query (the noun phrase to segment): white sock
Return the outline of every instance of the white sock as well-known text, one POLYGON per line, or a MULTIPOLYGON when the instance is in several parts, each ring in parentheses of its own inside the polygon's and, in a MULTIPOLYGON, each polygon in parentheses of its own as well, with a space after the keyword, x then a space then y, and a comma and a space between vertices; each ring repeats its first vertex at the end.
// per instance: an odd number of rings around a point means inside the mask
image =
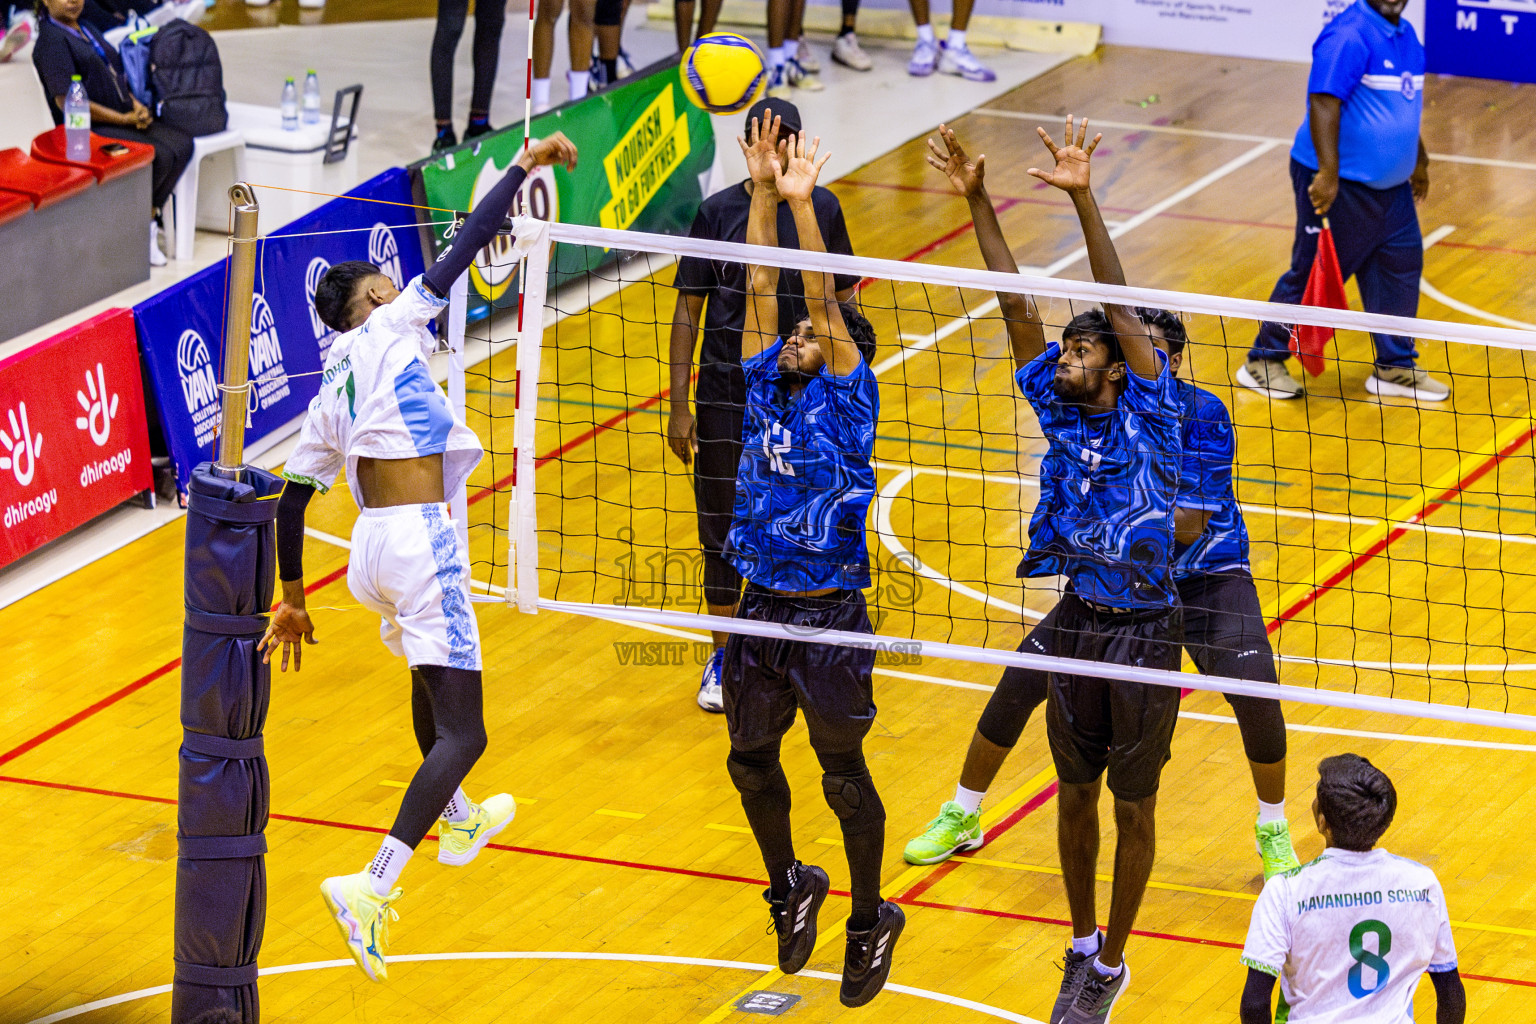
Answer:
POLYGON ((386 896, 394 887, 403 869, 413 854, 413 850, 392 836, 386 835, 377 854, 367 869, 367 873, 376 895, 386 896))
POLYGON ((946 44, 946 48, 954 50, 964 49, 966 45, 966 30, 961 30, 951 29, 947 35, 946 44))
POLYGON ((590 76, 590 71, 568 71, 567 75, 570 100, 577 100, 583 98, 587 95, 590 76))
POLYGON ((771 68, 778 68, 784 66, 787 61, 789 55, 787 46, 770 47, 768 53, 771 68))
POLYGON ((1096 929, 1091 936, 1085 937, 1073 937, 1072 942, 1073 952, 1083 955, 1093 955, 1098 953, 1101 948, 1101 935, 1096 929))
POLYGON ((551 82, 549 78, 540 79, 536 78, 532 80, 531 95, 532 102, 535 107, 548 106, 550 97, 551 82))
POLYGON ((470 817, 470 800, 461 788, 458 788, 440 817, 452 822, 458 822, 466 820, 470 817))
POLYGON ((923 43, 936 44, 936 37, 931 24, 918 25, 916 29, 919 43, 923 43))
POLYGON ((1271 803, 1266 803, 1261 800, 1257 803, 1259 807, 1258 824, 1262 825, 1286 820, 1285 802, 1271 803))
POLYGON ((968 814, 977 812, 984 797, 986 791, 975 791, 967 789, 961 785, 957 785, 956 793, 953 802, 960 804, 968 814))
POLYGON ((1096 956, 1093 962, 1094 969, 1101 975, 1111 978, 1115 978, 1120 976, 1124 969, 1124 964, 1114 968, 1111 968, 1103 964, 1102 960, 1096 956))

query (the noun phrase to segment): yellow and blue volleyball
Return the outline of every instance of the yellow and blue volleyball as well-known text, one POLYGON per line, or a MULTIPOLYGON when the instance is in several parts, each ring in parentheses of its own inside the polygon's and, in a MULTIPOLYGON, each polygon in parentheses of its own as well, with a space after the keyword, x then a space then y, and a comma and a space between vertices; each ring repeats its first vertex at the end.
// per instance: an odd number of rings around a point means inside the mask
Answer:
POLYGON ((680 64, 680 75, 684 91, 689 100, 698 107, 716 114, 732 114, 747 108, 761 96, 765 88, 766 74, 763 55, 749 39, 733 33, 717 32, 701 36, 685 53, 680 64))

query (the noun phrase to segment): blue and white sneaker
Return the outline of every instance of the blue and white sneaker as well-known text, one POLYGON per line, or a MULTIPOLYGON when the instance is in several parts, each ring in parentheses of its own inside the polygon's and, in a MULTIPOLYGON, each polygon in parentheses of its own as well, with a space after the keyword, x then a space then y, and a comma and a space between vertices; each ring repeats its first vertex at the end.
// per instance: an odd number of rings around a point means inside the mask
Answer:
POLYGON ((936 42, 931 42, 920 39, 916 45, 907 67, 909 75, 917 77, 925 77, 931 75, 935 70, 940 60, 940 48, 936 42))
POLYGON ((697 704, 704 710, 711 713, 724 713, 723 696, 721 684, 725 652, 723 648, 716 648, 705 667, 697 697, 697 704))
POLYGON ((992 82, 996 80, 996 72, 982 64, 967 46, 951 46, 946 42, 942 49, 942 54, 938 68, 942 73, 956 75, 973 82, 992 82))

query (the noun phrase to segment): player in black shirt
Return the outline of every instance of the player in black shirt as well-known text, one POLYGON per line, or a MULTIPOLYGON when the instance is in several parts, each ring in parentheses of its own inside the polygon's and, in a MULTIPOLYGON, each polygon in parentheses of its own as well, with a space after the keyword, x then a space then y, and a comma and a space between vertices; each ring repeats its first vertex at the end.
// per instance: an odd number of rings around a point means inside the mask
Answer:
MULTIPOLYGON (((741 577, 722 553, 734 510, 737 468, 741 455, 746 392, 741 362, 741 337, 745 316, 746 269, 745 265, 685 256, 679 260, 675 283, 678 295, 670 342, 671 373, 669 447, 686 464, 693 464, 700 544, 703 552, 703 587, 710 614, 733 617, 741 588, 741 577), (698 354, 698 379, 692 412, 688 403, 700 323, 704 336, 698 354)), ((690 230, 690 237, 745 243, 753 182, 744 180, 705 199, 690 230)), ((817 186, 811 200, 828 253, 853 254, 839 201, 828 189, 817 186)), ((780 118, 779 146, 801 130, 799 111, 790 103, 777 99, 758 101, 747 113, 746 130, 750 135, 754 119, 765 125, 780 118)), ((723 712, 719 670, 728 633, 714 631, 714 654, 705 668, 698 695, 698 704, 709 712, 723 712)), ((803 307, 803 288, 798 271, 785 269, 779 276, 780 337, 793 333, 796 306, 803 307)), ((788 203, 777 204, 777 237, 780 248, 799 249, 799 239, 788 203)), ((834 289, 839 302, 850 299, 858 280, 855 276, 834 275, 834 289)))

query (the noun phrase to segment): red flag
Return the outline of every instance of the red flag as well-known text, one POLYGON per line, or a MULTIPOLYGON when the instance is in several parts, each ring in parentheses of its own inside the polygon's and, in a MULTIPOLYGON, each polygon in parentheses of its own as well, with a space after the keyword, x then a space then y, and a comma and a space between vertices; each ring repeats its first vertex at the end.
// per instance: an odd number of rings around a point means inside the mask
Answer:
MULTIPOLYGON (((1342 273, 1328 220, 1324 218, 1318 241, 1317 250, 1302 301, 1304 305, 1327 308, 1348 309, 1342 273)), ((1325 365, 1323 355, 1326 345, 1334 337, 1334 329, 1327 327, 1294 324, 1291 331, 1289 348, 1310 375, 1321 375, 1325 365)))

